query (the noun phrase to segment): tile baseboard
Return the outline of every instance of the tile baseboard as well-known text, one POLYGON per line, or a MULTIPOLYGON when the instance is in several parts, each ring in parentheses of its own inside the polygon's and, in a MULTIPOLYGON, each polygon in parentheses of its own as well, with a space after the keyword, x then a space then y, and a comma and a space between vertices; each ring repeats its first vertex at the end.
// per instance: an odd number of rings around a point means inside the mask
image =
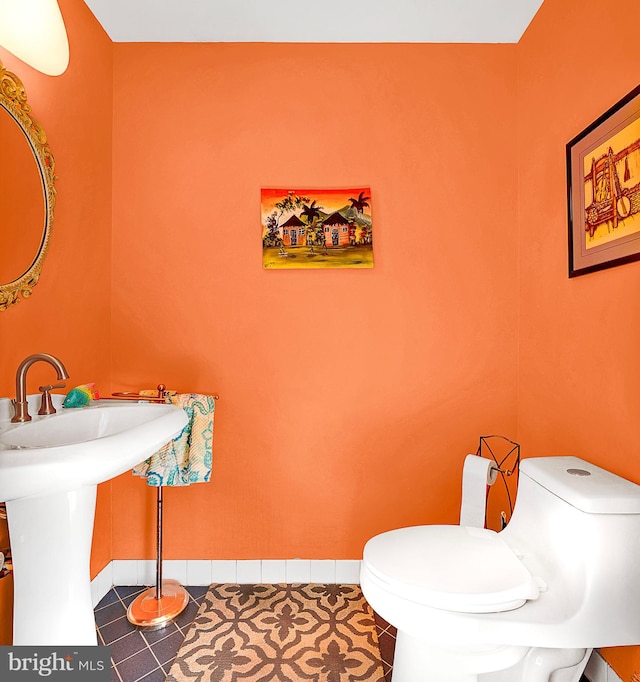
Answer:
MULTIPOLYGON (((206 586, 214 582, 258 583, 287 583, 310 582, 360 584, 360 561, 356 560, 257 559, 253 560, 163 560, 163 579, 174 579, 186 586, 206 586)), ((91 586, 94 608, 113 586, 128 585, 151 585, 155 583, 155 560, 134 560, 113 560, 92 580, 91 586)))
POLYGON ((91 581, 91 595, 93 608, 95 608, 100 601, 113 587, 113 573, 112 569, 113 561, 110 561, 91 581))

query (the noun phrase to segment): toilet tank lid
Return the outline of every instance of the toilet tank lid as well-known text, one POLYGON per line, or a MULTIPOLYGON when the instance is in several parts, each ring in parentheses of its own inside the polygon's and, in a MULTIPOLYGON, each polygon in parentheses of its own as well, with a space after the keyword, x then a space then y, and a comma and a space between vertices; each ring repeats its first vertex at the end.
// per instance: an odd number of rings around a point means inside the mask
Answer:
POLYGON ((523 459, 520 464, 520 472, 574 507, 586 513, 599 514, 640 514, 640 486, 595 465, 574 456, 561 457, 544 457, 523 459))

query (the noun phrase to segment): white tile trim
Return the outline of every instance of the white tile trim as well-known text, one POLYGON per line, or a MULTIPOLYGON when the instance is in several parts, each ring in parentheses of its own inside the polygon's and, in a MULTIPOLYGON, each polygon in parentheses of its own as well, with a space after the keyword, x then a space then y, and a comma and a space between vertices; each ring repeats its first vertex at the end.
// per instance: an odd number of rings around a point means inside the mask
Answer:
MULTIPOLYGON (((253 560, 163 560, 163 578, 173 578, 186 585, 207 585, 213 582, 264 583, 291 583, 306 582, 359 584, 360 561, 352 560, 258 559, 253 560)), ((151 585, 155 583, 155 560, 113 560, 92 580, 92 596, 100 594, 99 601, 112 585, 151 585)))
MULTIPOLYGON (((183 585, 188 585, 187 579, 188 573, 187 566, 192 561, 182 560, 165 560, 161 563, 163 568, 162 575, 163 579, 171 579, 176 580, 183 585)), ((155 569, 155 561, 154 564, 155 569)))
POLYGON ((91 590, 92 604, 94 608, 109 591, 112 587, 114 583, 113 578, 113 562, 109 562, 91 582, 91 590))
POLYGON ((361 562, 357 560, 348 560, 344 561, 336 561, 336 578, 335 582, 339 584, 359 584, 360 580, 360 566, 361 562))
MULTIPOLYGON (((136 562, 137 568, 137 577, 135 585, 145 585, 150 586, 156 583, 156 564, 155 560, 139 560, 136 562)), ((118 585, 122 583, 114 583, 118 585)))
POLYGON ((186 585, 191 586, 209 586, 212 582, 212 560, 189 560, 186 567, 187 575, 186 585))
POLYGON ((139 582, 138 569, 138 560, 119 560, 117 561, 112 561, 112 569, 113 573, 112 577, 114 585, 136 585, 143 584, 139 582))
POLYGON ((237 562, 234 560, 212 560, 212 582, 224 583, 225 582, 233 583, 237 582, 237 562))
POLYGON ((262 582, 261 560, 238 560, 236 564, 237 582, 241 584, 249 584, 262 582))
POLYGON ((278 583, 286 583, 286 560, 261 560, 261 578, 260 582, 273 584, 278 583))
POLYGON ((311 560, 310 565, 310 582, 316 583, 336 584, 336 560, 311 560))
POLYGON ((310 560, 296 559, 287 559, 285 566, 285 571, 286 583, 309 583, 310 581, 311 564, 310 560))

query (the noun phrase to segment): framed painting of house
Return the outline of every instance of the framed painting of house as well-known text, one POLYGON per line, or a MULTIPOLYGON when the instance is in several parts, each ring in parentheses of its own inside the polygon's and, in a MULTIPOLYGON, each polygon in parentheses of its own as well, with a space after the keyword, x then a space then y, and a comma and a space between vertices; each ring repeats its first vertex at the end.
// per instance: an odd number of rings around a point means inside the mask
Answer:
POLYGON ((569 231, 569 278, 640 259, 640 86, 638 86, 566 145, 569 231))
POLYGON ((373 268, 373 231, 371 213, 371 192, 368 186, 344 189, 281 189, 267 188, 261 190, 262 266, 267 269, 310 268, 373 268))

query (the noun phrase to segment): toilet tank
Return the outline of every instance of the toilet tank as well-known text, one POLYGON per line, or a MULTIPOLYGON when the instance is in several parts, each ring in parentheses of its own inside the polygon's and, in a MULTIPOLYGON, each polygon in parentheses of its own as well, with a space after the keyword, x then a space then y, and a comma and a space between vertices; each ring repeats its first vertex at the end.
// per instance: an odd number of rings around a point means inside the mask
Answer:
POLYGON ((612 618, 626 632, 633 632, 633 638, 640 636, 640 619, 633 615, 633 622, 626 623, 624 613, 640 613, 640 486, 576 457, 544 457, 522 459, 515 508, 511 521, 501 535, 533 575, 539 577, 548 587, 548 596, 563 602, 567 618, 576 618, 586 623, 602 622, 602 618, 612 618))
POLYGON ((640 514, 640 486, 603 469, 576 457, 542 457, 525 459, 521 462, 520 469, 521 478, 520 486, 529 479, 553 494, 571 506, 588 514, 640 514))
POLYGON ((625 538, 619 536, 635 528, 640 534, 640 486, 592 464, 576 457, 554 457, 528 458, 521 461, 517 497, 512 519, 501 535, 507 540, 549 555, 551 549, 559 558, 568 553, 573 556, 587 554, 600 543, 624 542, 625 538))

